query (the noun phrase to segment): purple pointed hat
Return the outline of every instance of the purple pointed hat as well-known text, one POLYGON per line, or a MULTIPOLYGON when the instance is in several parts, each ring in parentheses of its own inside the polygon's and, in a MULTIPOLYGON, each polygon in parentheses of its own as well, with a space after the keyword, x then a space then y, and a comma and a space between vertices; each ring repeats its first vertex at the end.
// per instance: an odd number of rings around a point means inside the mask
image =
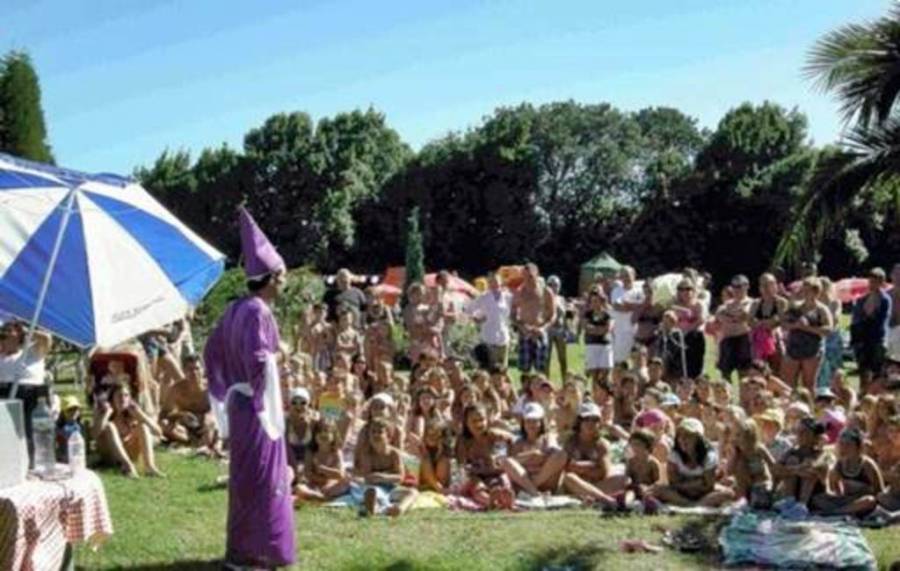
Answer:
POLYGON ((244 270, 247 277, 251 279, 259 278, 276 271, 285 269, 286 265, 278 252, 258 226, 248 211, 242 205, 239 209, 240 233, 244 270))

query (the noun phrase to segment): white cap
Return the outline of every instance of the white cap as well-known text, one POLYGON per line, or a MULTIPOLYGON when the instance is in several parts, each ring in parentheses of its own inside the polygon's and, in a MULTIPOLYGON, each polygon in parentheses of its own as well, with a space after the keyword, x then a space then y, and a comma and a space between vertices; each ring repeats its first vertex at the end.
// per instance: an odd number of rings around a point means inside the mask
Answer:
POLYGON ((602 418, 601 410, 599 406, 592 402, 586 402, 581 404, 578 411, 578 418, 602 418))
POLYGON ((395 404, 393 397, 389 393, 382 392, 375 395, 371 398, 371 401, 380 401, 385 405, 389 407, 393 408, 395 404))
POLYGON ((298 387, 291 390, 290 393, 291 400, 297 398, 301 398, 306 399, 307 403, 311 400, 309 391, 305 388, 301 387, 298 387))
POLYGON ((532 420, 541 420, 545 418, 545 412, 543 407, 540 403, 530 402, 524 406, 522 416, 523 419, 532 420))
POLYGON ((678 429, 701 436, 704 436, 705 431, 703 423, 698 419, 691 417, 687 417, 682 419, 678 426, 678 429))

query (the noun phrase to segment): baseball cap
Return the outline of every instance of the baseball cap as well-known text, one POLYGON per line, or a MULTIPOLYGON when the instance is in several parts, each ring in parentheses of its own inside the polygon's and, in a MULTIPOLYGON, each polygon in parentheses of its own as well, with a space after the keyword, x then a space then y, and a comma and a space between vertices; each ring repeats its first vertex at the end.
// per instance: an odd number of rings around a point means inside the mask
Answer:
POLYGON ((758 414, 753 417, 758 423, 763 422, 770 422, 778 425, 779 429, 783 428, 784 420, 782 411, 776 408, 769 408, 758 414))
POLYGON ((660 400, 661 406, 681 406, 681 399, 675 393, 669 392, 663 394, 660 400))
POLYGON ((731 281, 731 285, 735 287, 742 287, 749 286, 749 280, 746 275, 738 274, 733 277, 731 281))
POLYGON ((540 403, 532 402, 528 402, 524 407, 522 415, 522 419, 533 420, 542 420, 545 416, 545 412, 543 408, 540 403))
POLYGON ((685 418, 679 423, 678 428, 683 431, 695 434, 699 436, 704 436, 705 430, 701 421, 695 418, 689 417, 685 418))
POLYGON ((634 419, 635 426, 639 428, 644 428, 663 424, 669 417, 659 409, 649 409, 640 412, 634 419))
POLYGON ((579 407, 578 414, 578 418, 601 418, 602 416, 600 407, 594 403, 590 402, 585 402, 579 407))

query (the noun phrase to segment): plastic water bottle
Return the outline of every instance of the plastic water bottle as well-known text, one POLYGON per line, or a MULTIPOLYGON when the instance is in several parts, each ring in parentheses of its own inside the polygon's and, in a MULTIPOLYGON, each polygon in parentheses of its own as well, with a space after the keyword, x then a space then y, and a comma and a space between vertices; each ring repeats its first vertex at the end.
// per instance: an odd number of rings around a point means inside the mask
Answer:
POLYGON ((32 430, 34 450, 34 467, 36 472, 43 474, 51 474, 55 469, 55 426, 46 398, 41 397, 32 413, 32 430))
POLYGON ((458 460, 452 457, 450 467, 450 476, 451 480, 450 485, 451 489, 455 492, 462 488, 463 482, 463 475, 458 460))
POLYGON ((85 443, 80 430, 76 428, 68 438, 67 447, 69 466, 73 473, 84 470, 86 466, 85 443))

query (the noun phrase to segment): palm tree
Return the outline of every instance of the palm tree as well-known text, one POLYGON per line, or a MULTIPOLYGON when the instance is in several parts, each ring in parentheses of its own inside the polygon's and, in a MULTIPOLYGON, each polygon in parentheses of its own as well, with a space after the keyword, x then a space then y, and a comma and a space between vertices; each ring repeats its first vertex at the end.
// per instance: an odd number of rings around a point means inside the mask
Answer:
POLYGON ((806 192, 795 208, 795 224, 783 237, 776 251, 776 263, 793 262, 817 249, 830 225, 839 220, 846 207, 853 199, 862 198, 875 187, 900 174, 900 37, 900 4, 895 4, 886 16, 872 22, 847 25, 829 33, 819 40, 810 52, 805 72, 823 90, 834 93, 840 102, 841 113, 849 128, 842 140, 839 150, 824 153, 806 192))

